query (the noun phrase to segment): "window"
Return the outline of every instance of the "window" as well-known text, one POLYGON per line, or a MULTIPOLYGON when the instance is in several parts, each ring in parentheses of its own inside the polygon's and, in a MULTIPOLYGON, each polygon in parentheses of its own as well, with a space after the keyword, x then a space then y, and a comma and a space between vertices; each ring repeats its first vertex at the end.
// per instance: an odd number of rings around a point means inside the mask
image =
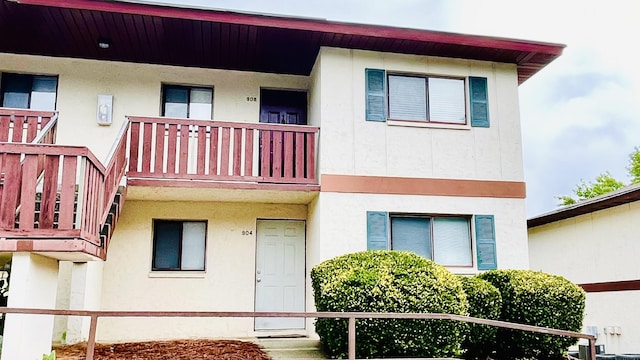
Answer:
POLYGON ((206 221, 182 221, 154 220, 153 254, 152 267, 153 270, 198 270, 203 271, 205 267, 206 221))
POLYGON ((366 120, 382 122, 389 120, 398 120, 459 125, 464 125, 468 123, 473 127, 489 127, 487 79, 479 77, 457 78, 423 75, 387 74, 386 70, 370 69, 365 69, 366 103, 366 120), (467 112, 466 85, 467 81, 469 88, 469 122, 467 118, 467 112))
POLYGON ((212 119, 212 103, 213 89, 204 87, 194 87, 171 85, 163 85, 163 104, 162 115, 167 117, 176 118, 183 118, 209 120, 212 119))
POLYGON ((464 86, 464 80, 458 79, 393 75, 388 75, 388 96, 389 118, 396 120, 424 121, 459 124, 466 124, 464 86))
POLYGON ((447 266, 473 266, 469 218, 463 217, 421 217, 415 216, 391 215, 391 249, 411 251, 429 259, 433 259, 436 263, 447 266))
POLYGON ((53 76, 35 75, 22 74, 4 73, 2 76, 2 80, 0 88, 0 95, 2 107, 27 109, 38 110, 55 110, 56 101, 57 77, 53 76))
POLYGON ((464 266, 469 267, 474 265, 473 252, 475 242, 477 270, 497 269, 497 262, 494 224, 494 217, 490 215, 477 215, 471 216, 396 214, 378 211, 367 211, 367 249, 372 250, 387 250, 386 249, 411 251, 445 266, 464 266))

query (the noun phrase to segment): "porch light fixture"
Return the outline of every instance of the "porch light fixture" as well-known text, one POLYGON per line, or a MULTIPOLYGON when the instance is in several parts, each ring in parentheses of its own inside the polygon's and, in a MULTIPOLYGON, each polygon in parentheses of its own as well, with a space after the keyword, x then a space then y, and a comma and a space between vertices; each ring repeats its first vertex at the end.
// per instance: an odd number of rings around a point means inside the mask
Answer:
POLYGON ((110 40, 102 37, 101 36, 98 40, 98 44, 99 48, 104 49, 109 49, 110 47, 110 40))

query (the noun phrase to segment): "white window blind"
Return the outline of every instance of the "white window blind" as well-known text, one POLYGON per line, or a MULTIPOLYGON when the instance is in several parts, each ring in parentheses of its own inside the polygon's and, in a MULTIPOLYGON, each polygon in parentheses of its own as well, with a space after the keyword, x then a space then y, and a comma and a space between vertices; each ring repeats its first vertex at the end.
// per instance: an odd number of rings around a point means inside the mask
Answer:
POLYGON ((469 222, 467 218, 453 217, 448 218, 435 218, 433 225, 434 249, 434 261, 441 265, 454 266, 472 266, 471 240, 469 230, 469 222))
POLYGON ((391 218, 392 246, 392 250, 410 251, 429 259, 431 258, 430 222, 429 218, 395 217, 391 218))
POLYGON ((426 82, 425 78, 419 77, 414 77, 390 75, 388 80, 389 92, 389 116, 391 119, 402 120, 427 121, 426 87, 426 82))
POLYGON ((191 93, 189 107, 189 118, 194 119, 209 120, 212 116, 212 89, 192 88, 191 93))
POLYGON ((464 81, 460 79, 430 78, 428 80, 429 108, 429 117, 430 121, 435 122, 462 124, 466 124, 465 109, 465 100, 464 81))
POLYGON ((206 224, 203 222, 184 222, 183 225, 182 242, 181 265, 181 270, 204 270, 204 257, 206 224))

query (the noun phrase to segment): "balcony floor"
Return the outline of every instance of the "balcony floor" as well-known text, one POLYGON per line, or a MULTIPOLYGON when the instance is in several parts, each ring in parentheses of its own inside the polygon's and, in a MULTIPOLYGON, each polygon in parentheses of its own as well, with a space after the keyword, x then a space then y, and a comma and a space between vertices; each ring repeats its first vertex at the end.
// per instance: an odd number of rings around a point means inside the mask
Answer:
POLYGON ((232 202, 269 203, 294 204, 308 204, 320 193, 320 185, 257 184, 253 183, 229 182, 207 182, 148 180, 129 178, 127 189, 127 200, 173 201, 203 201, 232 202))

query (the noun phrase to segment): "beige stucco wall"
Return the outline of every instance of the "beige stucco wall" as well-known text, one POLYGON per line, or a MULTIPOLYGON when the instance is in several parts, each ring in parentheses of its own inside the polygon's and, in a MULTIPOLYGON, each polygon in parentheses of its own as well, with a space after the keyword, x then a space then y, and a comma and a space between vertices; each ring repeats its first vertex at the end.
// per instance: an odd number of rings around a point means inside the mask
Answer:
MULTIPOLYGON (((404 213, 445 214, 470 215, 494 215, 496 238, 497 261, 500 268, 528 268, 526 224, 519 220, 525 217, 524 201, 520 199, 503 199, 390 195, 350 194, 322 192, 318 198, 315 211, 321 214, 315 221, 319 223, 321 243, 319 260, 323 261, 342 254, 367 250, 367 238, 366 211, 382 211, 404 213)), ((473 268, 448 268, 453 272, 463 274, 477 273, 476 263, 473 268)), ((475 262, 475 241, 473 241, 475 262)))
MULTIPOLYGON (((529 229, 529 248, 531 269, 543 271, 563 276, 576 283, 592 283, 640 279, 640 269, 637 258, 640 251, 640 243, 637 238, 640 233, 640 201, 576 217, 529 229)), ((640 291, 617 291, 619 292, 587 293, 585 326, 598 326, 599 342, 605 344, 606 352, 640 352, 640 325, 638 321, 637 305, 640 301, 640 291), (619 326, 621 335, 605 334, 605 328, 619 326)))
POLYGON ((477 61, 384 53, 334 48, 322 48, 312 76, 322 102, 321 109, 315 110, 322 116, 320 173, 463 179, 478 179, 523 181, 523 173, 516 65, 477 61), (448 128, 425 128, 393 125, 389 123, 365 121, 365 68, 385 69, 389 71, 461 77, 476 76, 487 77, 491 127, 487 129, 466 127, 448 128))
POLYGON ((88 146, 101 160, 106 157, 126 116, 159 116, 161 112, 161 83, 192 85, 212 86, 214 90, 213 119, 222 121, 259 122, 260 87, 308 90, 308 77, 182 67, 75 59, 20 55, 0 53, 0 72, 14 72, 59 75, 58 86, 57 108, 59 117, 57 144, 88 146), (114 95, 113 112, 114 123, 110 126, 100 126, 96 124, 97 101, 98 94, 114 95), (255 97, 258 101, 247 101, 247 97, 255 97))
MULTIPOLYGON (((104 276, 102 292, 102 310, 223 311, 254 311, 256 228, 256 219, 307 219, 307 205, 237 203, 127 201, 109 248, 108 258, 104 265, 104 276), (207 220, 206 271, 193 273, 177 272, 151 272, 152 240, 152 219, 180 219, 207 220), (251 230, 253 235, 242 235, 242 230, 251 230)), ((252 319, 101 319, 98 328, 98 341, 115 341, 204 337, 245 337, 254 336, 252 319)))

